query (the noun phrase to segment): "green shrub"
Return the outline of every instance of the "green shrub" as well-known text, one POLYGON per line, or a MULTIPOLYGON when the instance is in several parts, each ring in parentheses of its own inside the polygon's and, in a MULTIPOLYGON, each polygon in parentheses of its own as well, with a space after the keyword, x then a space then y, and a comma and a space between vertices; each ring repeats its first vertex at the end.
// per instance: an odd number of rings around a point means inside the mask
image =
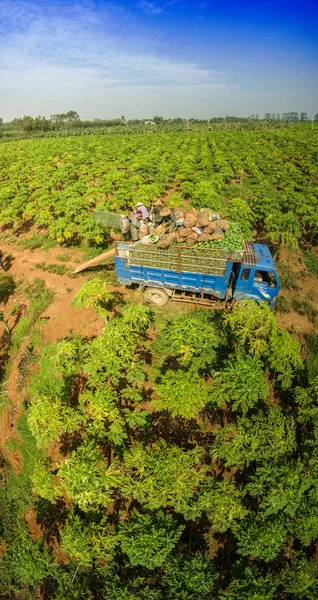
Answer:
POLYGON ((318 275, 318 257, 311 250, 307 250, 305 253, 306 261, 306 266, 309 272, 314 275, 318 275))
POLYGON ((275 306, 275 311, 277 312, 288 313, 290 310, 290 304, 287 298, 283 295, 279 295, 276 301, 275 306))
POLYGON ((169 554, 171 553, 179 539, 184 528, 183 526, 179 526, 172 516, 160 511, 158 513, 142 514, 135 509, 130 520, 119 525, 119 530, 118 537, 120 541, 122 551, 129 556, 130 561, 132 565, 142 565, 149 569, 153 569, 158 566, 162 565, 169 554))
POLYGON ((78 308, 89 307, 94 307, 98 315, 102 318, 107 318, 109 314, 109 310, 115 297, 114 294, 107 291, 104 280, 97 277, 84 283, 79 291, 75 296, 73 300, 73 305, 78 308))
POLYGON ((36 234, 28 238, 19 242, 19 244, 28 249, 32 251, 38 248, 41 248, 45 250, 55 247, 57 243, 46 235, 40 234, 36 234))
POLYGON ((16 287, 16 285, 13 277, 9 274, 0 274, 0 302, 7 302, 11 294, 15 291, 16 287))
POLYGON ((279 268, 279 272, 280 280, 282 288, 284 288, 290 290, 298 290, 299 288, 295 274, 293 274, 289 265, 280 265, 279 268))
POLYGON ((60 275, 64 275, 68 272, 68 268, 64 265, 60 264, 50 264, 46 266, 44 270, 50 273, 60 275))
POLYGON ((18 291, 21 295, 26 296, 27 299, 32 300, 38 296, 46 287, 45 281, 41 277, 36 277, 31 282, 24 280, 20 281, 18 285, 18 291))
POLYGON ((217 576, 213 563, 206 557, 199 555, 193 557, 179 554, 168 560, 165 565, 162 579, 162 583, 165 589, 165 598, 168 600, 199 600, 208 600, 211 596, 217 576))
POLYGON ((314 323, 318 314, 318 312, 313 305, 311 301, 306 298, 304 300, 300 300, 298 297, 292 299, 292 307, 298 314, 302 315, 307 316, 309 320, 313 323, 314 323))
POLYGON ((309 355, 305 362, 306 367, 309 381, 313 381, 317 375, 318 371, 318 333, 312 332, 306 335, 306 340, 308 345, 309 355))
POLYGON ((14 540, 9 548, 7 559, 9 561, 14 583, 21 587, 36 590, 41 583, 53 572, 54 568, 51 557, 42 545, 38 542, 33 542, 30 537, 26 529, 22 529, 14 540))

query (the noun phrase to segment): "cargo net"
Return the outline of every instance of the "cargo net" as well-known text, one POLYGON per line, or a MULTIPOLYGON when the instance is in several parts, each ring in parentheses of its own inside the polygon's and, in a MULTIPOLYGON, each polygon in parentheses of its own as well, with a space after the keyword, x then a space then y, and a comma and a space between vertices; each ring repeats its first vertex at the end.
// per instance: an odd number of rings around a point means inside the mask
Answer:
POLYGON ((141 266, 171 270, 179 272, 191 272, 224 276, 226 271, 228 260, 242 260, 243 252, 230 251, 225 249, 205 248, 189 248, 172 246, 166 249, 159 248, 155 246, 137 244, 129 247, 129 252, 126 254, 129 265, 141 266))
POLYGON ((257 264, 257 260, 255 252, 253 243, 249 241, 245 240, 244 239, 243 259, 242 263, 243 262, 244 266, 251 267, 255 267, 257 264))

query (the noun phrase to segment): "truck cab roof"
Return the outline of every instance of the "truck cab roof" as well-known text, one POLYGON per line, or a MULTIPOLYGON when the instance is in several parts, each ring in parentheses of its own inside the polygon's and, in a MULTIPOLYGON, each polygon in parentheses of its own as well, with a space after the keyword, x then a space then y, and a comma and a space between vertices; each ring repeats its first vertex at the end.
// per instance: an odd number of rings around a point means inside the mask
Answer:
POLYGON ((257 266, 263 269, 270 270, 275 270, 275 267, 273 259, 271 253, 269 249, 266 245, 262 244, 257 244, 253 244, 257 262, 257 266))

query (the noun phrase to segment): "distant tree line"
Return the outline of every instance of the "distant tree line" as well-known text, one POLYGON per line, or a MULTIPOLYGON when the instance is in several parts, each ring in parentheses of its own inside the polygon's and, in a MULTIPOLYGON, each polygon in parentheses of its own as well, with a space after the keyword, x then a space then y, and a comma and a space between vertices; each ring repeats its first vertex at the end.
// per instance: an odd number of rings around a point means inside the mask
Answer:
POLYGON ((156 115, 149 119, 131 119, 126 120, 125 116, 113 119, 99 119, 87 120, 85 117, 81 118, 77 111, 71 110, 65 113, 56 113, 47 118, 43 116, 33 117, 26 115, 21 118, 15 118, 11 121, 6 123, 0 117, 0 137, 9 139, 33 136, 37 137, 63 135, 76 135, 82 133, 104 132, 127 133, 150 130, 152 125, 156 126, 156 130, 165 131, 178 131, 202 128, 217 128, 223 125, 229 127, 233 124, 249 127, 249 123, 254 122, 266 124, 270 121, 273 125, 294 122, 318 121, 318 111, 311 120, 305 112, 287 112, 280 114, 266 112, 262 119, 258 114, 252 114, 247 117, 236 116, 214 117, 207 119, 192 118, 186 119, 180 117, 169 119, 156 115))
MULTIPOLYGON (((278 114, 265 113, 264 118, 266 120, 277 120, 292 122, 305 121, 312 120, 308 118, 307 112, 301 112, 299 117, 299 112, 284 112, 286 113, 282 113, 282 115, 278 114)), ((314 121, 318 121, 318 113, 316 113, 313 118, 314 121)), ((251 115, 252 118, 255 115, 251 115)))

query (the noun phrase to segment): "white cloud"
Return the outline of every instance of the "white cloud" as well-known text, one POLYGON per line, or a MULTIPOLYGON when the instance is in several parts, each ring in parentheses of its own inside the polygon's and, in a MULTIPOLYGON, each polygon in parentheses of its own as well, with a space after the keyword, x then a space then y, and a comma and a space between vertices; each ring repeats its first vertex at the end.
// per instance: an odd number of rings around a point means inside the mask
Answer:
MULTIPOLYGON (((129 88, 138 89, 140 96, 147 94, 147 88, 158 89, 161 101, 169 105, 169 97, 164 94, 164 89, 173 88, 182 105, 182 90, 177 91, 180 86, 207 86, 213 95, 231 90, 223 73, 212 69, 203 68, 196 63, 179 61, 158 53, 157 42, 152 32, 142 30, 130 14, 109 3, 102 11, 93 4, 73 4, 67 1, 62 4, 56 0, 45 6, 35 2, 0 0, 0 12, 3 16, 3 22, 0 26, 0 56, 1 116, 7 119, 22 113, 37 114, 47 114, 72 107, 76 110, 83 98, 90 98, 92 111, 99 106, 102 97, 105 102, 105 110, 109 110, 109 98, 121 97, 125 90, 124 102, 130 108, 129 88), (109 91, 116 89, 117 93, 109 91)), ((155 3, 147 2, 154 7, 155 3)), ((95 113, 90 116, 101 116, 95 113)))
POLYGON ((152 2, 145 0, 141 0, 138 4, 139 8, 140 8, 147 14, 151 16, 155 16, 161 14, 163 11, 163 7, 159 6, 153 2, 152 2))

